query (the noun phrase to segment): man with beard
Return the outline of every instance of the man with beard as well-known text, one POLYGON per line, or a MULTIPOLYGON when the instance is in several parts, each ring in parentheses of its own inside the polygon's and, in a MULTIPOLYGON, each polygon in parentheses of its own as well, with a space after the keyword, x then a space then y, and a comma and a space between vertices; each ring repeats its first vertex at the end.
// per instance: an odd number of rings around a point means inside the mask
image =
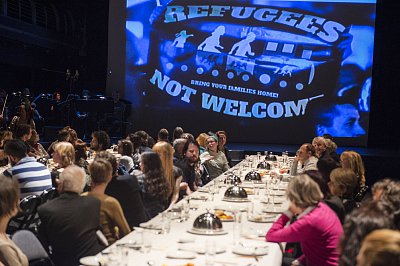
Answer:
POLYGON ((183 149, 183 158, 175 162, 176 166, 182 169, 183 174, 183 178, 180 187, 180 197, 181 199, 184 195, 188 195, 197 189, 195 184, 196 178, 196 166, 198 162, 199 158, 200 147, 196 140, 187 140, 183 149))

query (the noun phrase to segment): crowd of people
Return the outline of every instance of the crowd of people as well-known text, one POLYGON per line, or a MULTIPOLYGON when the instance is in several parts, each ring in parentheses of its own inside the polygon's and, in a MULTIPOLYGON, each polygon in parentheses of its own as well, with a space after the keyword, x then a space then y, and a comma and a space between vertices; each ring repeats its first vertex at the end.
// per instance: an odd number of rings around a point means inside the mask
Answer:
MULTIPOLYGON (((83 141, 72 127, 68 126, 59 131, 57 139, 45 148, 40 142, 40 137, 31 125, 21 124, 13 131, 2 131, 0 145, 0 160, 5 170, 0 177, 0 262, 6 265, 28 265, 27 258, 10 239, 9 223, 19 211, 18 202, 28 195, 41 195, 46 189, 57 188, 54 198, 38 207, 38 220, 34 231, 56 265, 78 265, 81 257, 97 254, 106 247, 128 234, 136 227, 171 207, 185 196, 189 195, 226 171, 233 166, 227 145, 227 133, 223 130, 202 132, 197 137, 177 126, 171 136, 166 128, 160 130, 155 139, 144 130, 132 132, 113 145, 107 132, 100 130, 92 132, 90 144, 83 141)), ((300 146, 289 171, 291 176, 287 191, 290 208, 279 217, 266 234, 266 241, 287 243, 283 259, 283 265, 380 265, 380 261, 399 260, 399 238, 395 230, 399 230, 400 182, 394 179, 379 180, 369 189, 361 155, 354 151, 345 151, 339 155, 336 151, 337 147, 331 136, 324 134, 300 146), (371 258, 371 245, 380 245, 371 258)))

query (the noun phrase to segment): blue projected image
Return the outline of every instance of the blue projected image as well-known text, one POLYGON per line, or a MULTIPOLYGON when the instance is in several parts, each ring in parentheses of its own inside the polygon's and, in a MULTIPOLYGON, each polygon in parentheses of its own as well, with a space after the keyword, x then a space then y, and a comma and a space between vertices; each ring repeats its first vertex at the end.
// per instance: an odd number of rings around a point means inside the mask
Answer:
POLYGON ((141 125, 149 127, 160 127, 158 123, 175 125, 188 123, 193 132, 199 132, 214 124, 231 132, 231 141, 249 141, 243 132, 251 132, 254 141, 276 143, 302 143, 325 133, 348 139, 353 145, 365 145, 367 141, 375 24, 375 1, 368 0, 340 1, 202 1, 171 0, 167 1, 132 1, 127 1, 126 85, 127 91, 139 99, 137 109, 151 118, 147 122, 142 117, 141 125), (137 66, 142 66, 146 69, 141 89, 132 89, 131 81, 137 76, 137 66))

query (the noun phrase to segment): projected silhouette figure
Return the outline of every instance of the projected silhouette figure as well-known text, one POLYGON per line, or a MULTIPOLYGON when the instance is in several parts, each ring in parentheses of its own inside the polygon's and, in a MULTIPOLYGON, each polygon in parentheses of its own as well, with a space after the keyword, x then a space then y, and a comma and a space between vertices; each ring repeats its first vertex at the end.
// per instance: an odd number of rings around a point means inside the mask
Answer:
POLYGON ((198 50, 202 50, 204 51, 217 53, 221 53, 222 52, 216 48, 224 49, 225 48, 220 45, 220 37, 225 34, 225 27, 223 26, 219 26, 212 32, 211 36, 207 37, 198 47, 198 50))
POLYGON ((256 35, 252 32, 250 32, 246 37, 246 38, 234 44, 229 54, 233 54, 237 56, 246 57, 249 55, 252 56, 256 55, 255 54, 252 50, 250 43, 254 41, 256 37, 256 35))
POLYGON ((172 45, 178 48, 183 48, 185 44, 187 39, 190 37, 195 36, 192 34, 187 35, 186 30, 182 30, 182 31, 174 35, 176 37, 172 45))

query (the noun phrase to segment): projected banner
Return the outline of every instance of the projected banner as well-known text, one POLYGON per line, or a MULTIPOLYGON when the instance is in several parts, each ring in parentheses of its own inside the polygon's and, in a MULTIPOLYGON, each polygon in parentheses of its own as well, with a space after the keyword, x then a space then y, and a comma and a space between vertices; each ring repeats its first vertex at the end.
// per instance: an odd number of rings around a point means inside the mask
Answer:
MULTIPOLYGON (((222 129, 230 132, 231 140, 242 141, 289 143, 299 143, 311 140, 314 136, 329 133, 336 137, 351 138, 351 142, 356 145, 366 144, 367 136, 373 45, 375 5, 372 1, 333 2, 273 1, 169 1, 158 6, 150 4, 148 35, 148 54, 127 59, 128 78, 130 61, 142 62, 149 67, 144 83, 142 104, 150 126, 156 127, 158 123, 169 121, 174 125, 180 125, 198 132, 222 129)), ((143 39, 131 43, 128 37, 127 50, 143 44, 143 39)))

